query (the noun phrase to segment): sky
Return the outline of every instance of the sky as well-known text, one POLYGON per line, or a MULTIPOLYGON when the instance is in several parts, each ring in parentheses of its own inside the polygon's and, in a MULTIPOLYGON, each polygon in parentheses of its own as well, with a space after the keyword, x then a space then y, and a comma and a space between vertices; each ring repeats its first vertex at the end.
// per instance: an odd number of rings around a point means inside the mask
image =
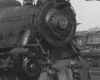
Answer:
MULTIPOLYGON (((96 26, 100 27, 100 1, 93 1, 79 0, 70 0, 70 1, 72 5, 75 10, 76 14, 77 23, 81 23, 81 24, 77 26, 77 31, 84 31, 89 29, 90 28, 96 27, 96 26)), ((20 1, 22 4, 23 0, 22 0, 17 0, 20 1)))

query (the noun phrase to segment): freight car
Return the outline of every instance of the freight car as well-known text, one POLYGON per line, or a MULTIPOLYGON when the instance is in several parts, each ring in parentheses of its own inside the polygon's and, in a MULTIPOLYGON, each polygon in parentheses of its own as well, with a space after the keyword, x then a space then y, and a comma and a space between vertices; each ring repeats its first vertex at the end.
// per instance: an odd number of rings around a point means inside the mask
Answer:
POLYGON ((85 32, 87 31, 83 32, 85 31, 81 32, 77 32, 75 36, 76 44, 80 49, 81 51, 81 53, 80 53, 82 57, 83 61, 84 61, 90 65, 92 67, 100 67, 100 31, 95 31, 87 32, 89 31, 85 32))
POLYGON ((92 50, 95 51, 99 51, 100 49, 100 44, 99 46, 100 42, 100 31, 92 31, 90 32, 86 31, 82 31, 80 32, 76 32, 74 40, 75 38, 77 45, 81 50, 82 51, 88 51, 92 50))

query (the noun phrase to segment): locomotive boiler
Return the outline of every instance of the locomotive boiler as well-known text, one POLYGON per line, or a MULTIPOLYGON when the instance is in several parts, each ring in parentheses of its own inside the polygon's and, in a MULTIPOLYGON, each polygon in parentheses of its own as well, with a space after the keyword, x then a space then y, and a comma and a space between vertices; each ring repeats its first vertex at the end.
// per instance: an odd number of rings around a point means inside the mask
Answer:
POLYGON ((24 0, 24 5, 15 7, 13 6, 7 7, 1 10, 0 13, 0 75, 2 80, 30 80, 34 79, 45 80, 49 79, 64 80, 89 80, 89 77, 86 65, 80 60, 78 52, 73 43, 72 39, 75 33, 77 24, 76 21, 76 15, 74 10, 69 1, 70 0, 37 0, 37 3, 35 4, 32 3, 32 0, 24 0))

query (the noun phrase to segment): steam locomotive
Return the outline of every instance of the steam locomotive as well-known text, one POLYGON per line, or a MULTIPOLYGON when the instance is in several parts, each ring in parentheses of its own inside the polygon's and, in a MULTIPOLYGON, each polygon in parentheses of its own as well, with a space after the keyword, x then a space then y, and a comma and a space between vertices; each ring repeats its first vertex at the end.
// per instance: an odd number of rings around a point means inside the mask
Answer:
POLYGON ((41 80, 89 80, 89 75, 87 69, 87 65, 84 64, 81 60, 79 56, 78 51, 74 44, 73 43, 72 39, 75 33, 77 24, 76 21, 76 15, 74 10, 69 1, 70 0, 37 0, 37 4, 33 4, 32 0, 24 0, 24 5, 20 6, 20 4, 17 6, 9 5, 5 7, 7 8, 2 8, 0 11, 0 76, 1 80, 34 80, 32 79, 41 80))

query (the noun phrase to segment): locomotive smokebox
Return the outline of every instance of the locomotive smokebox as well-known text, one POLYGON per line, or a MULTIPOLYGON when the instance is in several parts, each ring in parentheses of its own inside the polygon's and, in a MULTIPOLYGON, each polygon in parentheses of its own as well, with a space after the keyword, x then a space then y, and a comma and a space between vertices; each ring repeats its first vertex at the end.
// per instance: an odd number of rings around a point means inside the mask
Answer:
POLYGON ((39 31, 46 41, 52 45, 57 47, 67 45, 69 42, 73 37, 75 33, 76 29, 76 21, 75 14, 70 4, 67 4, 70 2, 68 2, 58 5, 54 6, 56 5, 52 2, 47 1, 49 2, 44 6, 43 5, 42 9, 39 13, 39 15, 36 20, 36 23, 38 31, 39 31))

